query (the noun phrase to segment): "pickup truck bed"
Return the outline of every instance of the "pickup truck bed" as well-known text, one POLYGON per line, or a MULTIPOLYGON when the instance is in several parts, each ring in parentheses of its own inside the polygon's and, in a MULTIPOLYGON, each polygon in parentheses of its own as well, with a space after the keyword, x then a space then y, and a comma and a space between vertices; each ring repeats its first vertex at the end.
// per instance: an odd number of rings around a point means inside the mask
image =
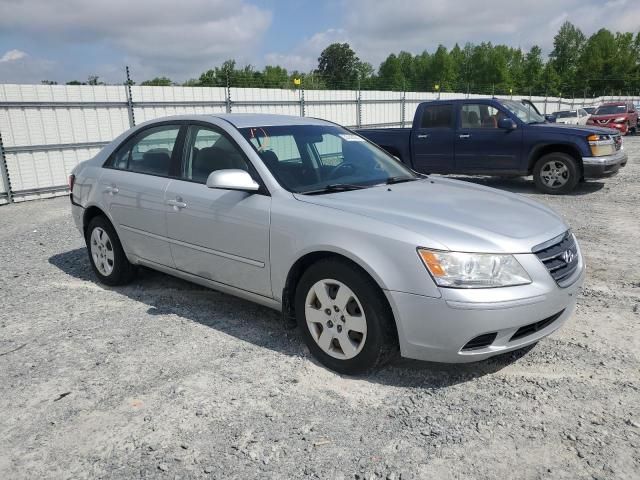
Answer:
POLYGON ((365 137, 371 139, 375 138, 374 142, 381 146, 390 153, 398 158, 404 163, 411 167, 414 165, 411 159, 411 155, 409 147, 411 139, 412 128, 382 128, 378 129, 361 129, 357 132, 365 137), (401 147, 406 146, 405 149, 401 147))

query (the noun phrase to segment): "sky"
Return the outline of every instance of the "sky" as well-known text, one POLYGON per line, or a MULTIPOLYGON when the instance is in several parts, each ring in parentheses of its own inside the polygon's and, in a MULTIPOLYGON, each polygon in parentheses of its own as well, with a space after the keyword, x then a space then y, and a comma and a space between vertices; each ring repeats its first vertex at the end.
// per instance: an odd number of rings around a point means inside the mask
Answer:
POLYGON ((166 76, 179 82, 198 77, 200 73, 233 57, 241 65, 250 64, 260 69, 265 65, 278 64, 290 70, 310 71, 316 67, 319 54, 331 42, 348 42, 362 60, 370 62, 376 68, 389 53, 405 50, 415 54, 427 50, 431 52, 440 44, 451 47, 456 43, 491 41, 525 49, 538 44, 547 54, 552 49, 553 37, 562 23, 568 19, 588 35, 604 27, 617 31, 637 32, 640 28, 640 0, 299 0, 0 0, 0 83, 40 83, 43 79, 56 81, 83 80, 94 74, 107 83, 123 83, 125 64, 130 66, 133 80, 138 82, 158 76, 166 76))

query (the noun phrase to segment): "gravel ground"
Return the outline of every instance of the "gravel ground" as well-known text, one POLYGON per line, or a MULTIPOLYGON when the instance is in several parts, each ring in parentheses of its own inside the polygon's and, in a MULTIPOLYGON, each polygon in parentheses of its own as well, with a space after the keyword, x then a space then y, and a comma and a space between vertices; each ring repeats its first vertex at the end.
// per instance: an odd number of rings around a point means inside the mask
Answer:
POLYGON ((144 271, 135 283, 124 288, 106 288, 95 282, 80 235, 73 226, 67 198, 0 207, 0 478, 384 478, 388 479, 455 478, 638 478, 640 470, 640 273, 640 226, 640 136, 625 140, 631 161, 618 177, 582 184, 573 196, 553 197, 537 194, 529 180, 474 179, 480 183, 519 192, 548 204, 564 215, 580 240, 588 266, 588 275, 576 314, 565 327, 533 348, 480 363, 455 366, 402 360, 368 377, 345 378, 320 367, 310 356, 297 332, 283 330, 276 312, 151 271, 144 271))

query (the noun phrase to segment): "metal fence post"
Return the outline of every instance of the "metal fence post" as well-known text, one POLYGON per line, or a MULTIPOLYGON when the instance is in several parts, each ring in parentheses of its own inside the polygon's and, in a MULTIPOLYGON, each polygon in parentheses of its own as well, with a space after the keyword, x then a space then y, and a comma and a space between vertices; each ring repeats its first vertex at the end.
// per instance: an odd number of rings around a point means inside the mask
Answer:
POLYGON ((301 117, 305 117, 305 104, 304 91, 304 87, 305 86, 301 85, 300 92, 300 115, 301 117))
POLYGON ((128 66, 126 66, 126 92, 128 113, 130 128, 135 127, 135 119, 133 103, 131 85, 132 84, 130 76, 130 71, 128 66))
POLYGON ((358 89, 356 99, 356 105, 357 109, 356 112, 356 124, 359 129, 362 125, 362 108, 361 95, 361 91, 362 90, 358 89))
POLYGON ((2 139, 2 135, 0 131, 0 174, 2 182, 6 192, 8 203, 13 203, 13 196, 11 188, 11 184, 6 161, 5 152, 2 139))
POLYGON ((405 126, 406 103, 406 92, 402 91, 401 104, 401 127, 404 128, 405 126))
POLYGON ((226 82, 225 102, 226 106, 226 113, 231 113, 232 109, 231 100, 231 94, 229 77, 227 71, 226 82))

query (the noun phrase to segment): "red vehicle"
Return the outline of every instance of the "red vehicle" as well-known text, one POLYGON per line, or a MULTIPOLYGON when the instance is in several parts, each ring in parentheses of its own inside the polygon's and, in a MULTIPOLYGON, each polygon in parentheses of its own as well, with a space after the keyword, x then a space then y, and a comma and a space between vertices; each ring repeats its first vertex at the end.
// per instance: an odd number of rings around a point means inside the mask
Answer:
POLYGON ((587 124, 601 127, 612 128, 619 130, 621 134, 625 135, 631 132, 636 134, 639 120, 638 117, 638 112, 633 104, 629 102, 614 102, 604 104, 598 107, 591 117, 587 120, 587 124))

